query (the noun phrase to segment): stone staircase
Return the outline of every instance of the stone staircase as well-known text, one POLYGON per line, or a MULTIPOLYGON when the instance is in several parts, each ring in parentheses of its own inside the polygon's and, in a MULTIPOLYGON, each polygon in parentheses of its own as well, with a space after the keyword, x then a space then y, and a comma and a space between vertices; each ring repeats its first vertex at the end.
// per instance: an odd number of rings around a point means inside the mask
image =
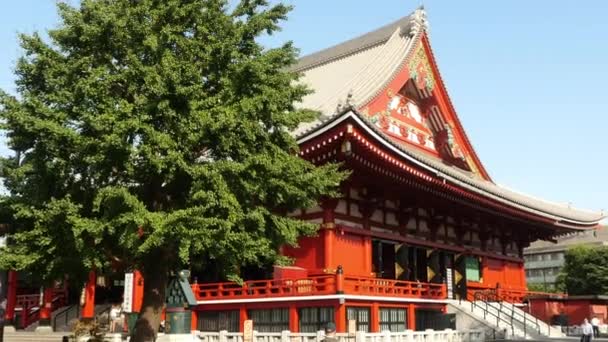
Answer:
POLYGON ((544 322, 525 312, 519 308, 509 303, 485 302, 478 302, 474 305, 471 301, 457 301, 455 300, 448 303, 448 312, 457 314, 457 326, 459 320, 462 322, 469 322, 468 326, 457 327, 458 330, 465 328, 469 329, 483 326, 487 329, 492 329, 495 336, 497 332, 501 338, 509 339, 528 340, 546 340, 550 338, 562 338, 566 336, 560 330, 548 325, 544 322))

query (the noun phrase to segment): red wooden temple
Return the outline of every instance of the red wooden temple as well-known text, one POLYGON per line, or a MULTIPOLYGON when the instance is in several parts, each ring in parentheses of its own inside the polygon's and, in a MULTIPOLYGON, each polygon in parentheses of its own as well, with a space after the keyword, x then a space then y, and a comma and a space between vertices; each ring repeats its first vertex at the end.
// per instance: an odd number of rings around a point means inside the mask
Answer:
POLYGON ((246 281, 242 286, 230 283, 193 285, 198 302, 198 330, 240 330, 245 319, 253 319, 257 331, 318 331, 326 321, 335 321, 338 331, 346 331, 348 320, 356 319, 357 330, 376 331, 424 328, 443 311, 449 299, 470 299, 475 291, 498 288, 501 298, 520 303, 527 293, 522 251, 532 241, 597 226, 602 214, 577 210, 526 196, 495 184, 477 156, 459 120, 440 75, 430 46, 424 10, 418 9, 412 14, 382 28, 300 59, 294 70, 303 73, 302 81, 316 91, 304 99, 302 106, 318 110, 323 114, 320 120, 300 127, 296 133, 301 157, 314 163, 340 162, 353 173, 342 186, 343 198, 324 201, 314 208, 306 208, 291 215, 320 225, 318 236, 301 238, 299 248, 284 248, 282 253, 295 259, 293 267, 275 267, 273 279, 246 281))
MULTIPOLYGON (((499 288, 502 298, 519 303, 527 294, 522 251, 530 242, 597 226, 603 214, 578 210, 526 196, 495 184, 477 156, 460 122, 446 90, 431 50, 424 11, 420 8, 410 15, 374 31, 300 59, 293 70, 302 73, 302 81, 316 91, 304 99, 301 106, 318 110, 322 113, 321 119, 302 126, 295 132, 302 157, 317 165, 340 161, 352 174, 342 186, 342 198, 322 201, 318 206, 300 210, 290 215, 319 224, 318 236, 301 238, 298 248, 285 247, 282 253, 295 259, 292 267, 275 267, 272 279, 249 279, 241 285, 230 283, 192 283, 198 305, 193 312, 192 328, 205 331, 241 331, 245 320, 252 319, 257 331, 313 332, 321 329, 326 322, 334 321, 339 332, 346 332, 348 320, 355 320, 357 330, 377 332, 433 327, 432 322, 444 312, 448 299, 470 299, 475 291, 499 288)), ((85 317, 91 317, 96 278, 93 272, 83 295, 85 317)), ((141 305, 141 281, 137 281, 135 302, 141 305)))

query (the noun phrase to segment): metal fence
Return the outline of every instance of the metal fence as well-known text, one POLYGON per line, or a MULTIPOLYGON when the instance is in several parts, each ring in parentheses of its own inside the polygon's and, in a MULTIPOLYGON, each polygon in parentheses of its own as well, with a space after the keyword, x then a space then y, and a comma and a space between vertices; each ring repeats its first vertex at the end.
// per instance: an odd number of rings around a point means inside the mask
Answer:
MULTIPOLYGON (((379 333, 374 333, 358 332, 353 335, 343 333, 335 334, 339 342, 432 342, 440 341, 445 342, 484 341, 484 332, 481 330, 459 331, 447 329, 445 330, 439 330, 413 331, 409 330, 402 332, 391 332, 387 331, 379 333)), ((266 333, 254 332, 252 342, 320 342, 326 337, 322 331, 315 333, 292 333, 288 331, 284 331, 280 333, 266 333)), ((243 342, 243 333, 231 333, 224 331, 220 332, 198 332, 194 334, 196 341, 203 342, 243 342)))

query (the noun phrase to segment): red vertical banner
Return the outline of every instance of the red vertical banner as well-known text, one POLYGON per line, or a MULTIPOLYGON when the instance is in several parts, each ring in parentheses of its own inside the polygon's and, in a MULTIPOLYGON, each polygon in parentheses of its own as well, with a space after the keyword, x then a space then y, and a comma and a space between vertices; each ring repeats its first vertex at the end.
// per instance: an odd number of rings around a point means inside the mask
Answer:
POLYGON ((85 286, 81 305, 82 304, 83 308, 82 313, 82 318, 86 320, 87 319, 93 319, 95 315, 95 298, 96 276, 96 272, 92 270, 89 273, 88 280, 85 286))
POLYGON ((133 287, 133 306, 132 308, 133 312, 140 312, 143 303, 144 285, 144 280, 143 276, 139 270, 136 270, 132 273, 134 274, 133 281, 134 282, 133 287))
POLYGON ((17 295, 18 275, 16 271, 12 270, 8 272, 7 291, 6 297, 7 303, 5 317, 6 321, 5 325, 12 325, 14 318, 16 303, 17 295))

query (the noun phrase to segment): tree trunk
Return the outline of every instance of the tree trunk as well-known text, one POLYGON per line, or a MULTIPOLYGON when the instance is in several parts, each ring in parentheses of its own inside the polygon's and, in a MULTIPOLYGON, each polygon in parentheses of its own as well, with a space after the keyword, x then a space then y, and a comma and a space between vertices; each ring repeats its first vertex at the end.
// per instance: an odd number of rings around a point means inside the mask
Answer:
POLYGON ((167 270, 168 261, 166 257, 163 253, 152 253, 145 261, 143 267, 144 285, 143 304, 138 319, 132 332, 130 341, 135 342, 155 342, 159 328, 161 319, 161 314, 164 307, 165 299, 165 293, 167 285, 168 269, 167 270))

